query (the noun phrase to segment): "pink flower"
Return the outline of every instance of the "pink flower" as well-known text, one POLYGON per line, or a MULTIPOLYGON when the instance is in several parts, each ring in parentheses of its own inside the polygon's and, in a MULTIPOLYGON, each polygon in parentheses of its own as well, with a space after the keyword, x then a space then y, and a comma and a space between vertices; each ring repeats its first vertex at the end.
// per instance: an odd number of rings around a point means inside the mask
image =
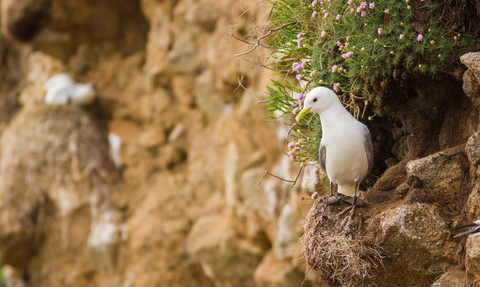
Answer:
POLYGON ((361 17, 365 17, 367 13, 366 11, 362 11, 361 13, 361 17))
POLYGON ((313 6, 311 7, 315 7, 317 4, 317 0, 313 1, 311 5, 313 6))
POLYGON ((301 81, 302 80, 304 76, 301 74, 297 74, 296 77, 298 81, 301 81))
POLYGON ((326 32, 324 31, 322 31, 320 36, 323 37, 327 36, 326 35, 326 32))
POLYGON ((299 72, 303 69, 305 68, 305 63, 300 64, 297 62, 296 62, 292 64, 292 70, 298 72, 299 72))
POLYGON ((302 94, 299 94, 298 97, 298 105, 301 106, 305 98, 306 97, 302 94))
POLYGON ((350 0, 346 3, 349 5, 353 5, 351 4, 355 1, 353 0, 350 0))
POLYGON ((302 38, 297 39, 298 48, 301 48, 301 45, 302 41, 306 40, 306 39, 302 37, 302 38))
POLYGON ((328 18, 329 14, 330 13, 325 13, 324 16, 324 18, 328 18))
POLYGON ((292 112, 293 115, 296 115, 298 113, 299 109, 297 106, 292 112))
POLYGON ((338 92, 339 84, 340 83, 334 83, 333 86, 334 91, 337 92, 338 92))
POLYGON ((297 35, 297 39, 298 39, 302 38, 305 34, 302 32, 298 34, 297 35))
POLYGON ((353 52, 350 51, 350 52, 345 53, 345 57, 348 58, 349 58, 353 56, 353 52))
POLYGON ((363 10, 362 9, 360 5, 359 8, 358 6, 356 12, 359 13, 363 10))
POLYGON ((352 13, 354 13, 354 8, 351 8, 350 11, 352 13))
POLYGON ((342 47, 342 43, 339 41, 338 40, 336 44, 338 44, 336 45, 340 47, 341 45, 342 47))
POLYGON ((290 142, 287 146, 289 150, 293 149, 295 145, 296 144, 292 141, 293 142, 290 142))
POLYGON ((312 18, 316 17, 318 13, 319 12, 315 11, 312 13, 312 18))
POLYGON ((291 161, 294 161, 295 159, 295 154, 291 154, 290 157, 291 161))
MULTIPOLYGON (((315 199, 315 198, 318 194, 318 192, 314 192, 311 196, 311 199, 315 199)), ((317 182, 318 180, 316 177, 314 180, 316 185, 317 184, 319 183, 317 182)))
POLYGON ((336 19, 337 21, 341 19, 342 16, 339 14, 336 16, 336 19))
POLYGON ((421 41, 423 39, 423 35, 421 34, 419 34, 417 38, 417 41, 421 41))
POLYGON ((319 172, 319 169, 317 168, 314 169, 314 173, 316 176, 319 172))
POLYGON ((400 40, 404 38, 404 35, 402 34, 400 34, 399 38, 400 40))
POLYGON ((359 7, 362 9, 365 9, 367 7, 367 3, 365 2, 361 2, 359 7))
POLYGON ((387 8, 384 12, 387 14, 390 14, 390 10, 388 9, 387 8))
POLYGON ((376 8, 375 7, 375 3, 373 2, 369 4, 369 8, 372 9, 376 8))
POLYGON ((378 34, 380 35, 383 31, 383 29, 382 28, 378 28, 378 34))
POLYGON ((337 65, 333 65, 332 68, 332 73, 334 73, 338 70, 338 66, 337 65))

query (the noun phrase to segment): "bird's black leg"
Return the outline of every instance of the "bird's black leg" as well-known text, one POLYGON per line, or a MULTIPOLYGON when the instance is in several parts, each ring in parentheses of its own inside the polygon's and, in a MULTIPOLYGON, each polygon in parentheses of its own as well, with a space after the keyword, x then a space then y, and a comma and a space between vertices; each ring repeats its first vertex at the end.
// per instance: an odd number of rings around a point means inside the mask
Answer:
POLYGON ((354 197, 350 199, 344 199, 344 201, 345 201, 352 204, 352 209, 353 207, 354 206, 362 207, 364 206, 364 202, 361 199, 357 198, 357 194, 358 182, 354 182, 354 188, 355 194, 354 192, 354 197))
POLYGON ((340 201, 337 197, 333 196, 333 184, 330 180, 330 194, 328 198, 326 200, 327 205, 338 204, 340 203, 340 201))

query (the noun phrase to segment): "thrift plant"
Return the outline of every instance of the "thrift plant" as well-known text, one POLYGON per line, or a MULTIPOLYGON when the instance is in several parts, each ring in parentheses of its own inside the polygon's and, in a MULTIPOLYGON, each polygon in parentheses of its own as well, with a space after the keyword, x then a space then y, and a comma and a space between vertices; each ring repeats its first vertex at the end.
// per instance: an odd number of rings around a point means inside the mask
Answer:
MULTIPOLYGON (((387 0, 383 1, 339 0, 312 1, 292 0, 272 0, 273 9, 270 18, 274 27, 285 26, 270 40, 274 68, 280 71, 288 71, 292 78, 283 82, 274 81, 272 87, 268 87, 269 102, 264 106, 268 107, 269 116, 276 119, 292 114, 296 115, 301 108, 306 93, 315 86, 325 86, 334 90, 345 105, 359 114, 359 106, 372 108, 369 118, 395 113, 389 106, 383 104, 384 99, 378 92, 379 83, 386 78, 406 81, 420 77, 433 77, 438 73, 451 74, 459 64, 458 58, 465 53, 475 50, 477 27, 467 21, 475 11, 461 3, 449 1, 415 0, 387 0)), ((293 141, 288 145, 290 158, 296 163, 303 165, 311 161, 317 161, 321 130, 319 118, 308 114, 300 124, 295 124, 295 120, 291 117, 293 141)))

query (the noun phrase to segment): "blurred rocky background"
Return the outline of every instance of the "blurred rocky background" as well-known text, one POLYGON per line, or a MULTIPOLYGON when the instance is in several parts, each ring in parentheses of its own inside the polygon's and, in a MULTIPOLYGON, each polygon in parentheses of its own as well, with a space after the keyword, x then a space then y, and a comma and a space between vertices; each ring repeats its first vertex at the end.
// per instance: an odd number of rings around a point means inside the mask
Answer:
MULTIPOLYGON (((264 109, 248 92, 238 86, 238 79, 261 99, 273 73, 248 62, 264 52, 239 59, 232 55, 246 51, 246 45, 228 38, 228 29, 232 25, 245 34, 257 22, 266 22, 270 6, 251 1, 127 0, 67 0, 1 0, 2 33, 0 40, 0 126, 2 149, 0 163, 0 260, 7 286, 299 286, 304 280, 304 265, 297 247, 302 228, 302 220, 310 206, 300 200, 299 191, 287 192, 289 185, 268 177, 261 186, 257 186, 266 169, 275 170, 276 174, 291 178, 296 172, 281 151, 285 142, 286 126, 268 121, 264 109), (41 87, 52 75, 68 72, 75 81, 94 85, 100 99, 86 108, 72 105, 46 105, 41 87), (108 137, 112 132, 122 139, 116 165, 110 156, 108 137)), ((305 286, 316 282, 314 276, 305 286)))
MULTIPOLYGON (((269 4, 255 1, 171 0, 1 0, 0 71, 0 263, 7 286, 226 286, 331 286, 312 272, 307 272, 299 244, 303 232, 302 225, 313 203, 309 198, 314 187, 310 169, 300 176, 298 184, 290 190, 290 184, 269 176, 258 185, 266 169, 286 179, 295 179, 297 169, 283 153, 288 126, 281 122, 268 121, 263 107, 246 91, 238 86, 238 78, 243 77, 242 84, 262 100, 273 71, 262 69, 248 61, 269 55, 264 51, 257 51, 240 59, 232 56, 248 49, 245 44, 228 38, 231 24, 241 34, 248 34, 250 28, 268 18, 269 4), (89 106, 63 105, 46 105, 41 87, 48 78, 59 73, 68 73, 78 82, 94 84, 99 98, 89 106)), ((480 148, 478 125, 480 56, 470 53, 461 60, 469 69, 460 80, 418 86, 401 111, 401 124, 393 129, 395 145, 388 169, 367 194, 367 201, 377 206, 360 223, 367 227, 385 261, 374 273, 373 286, 467 286, 480 278, 480 238, 453 239, 449 229, 480 216, 479 176, 480 148), (430 94, 442 95, 432 100, 427 99, 430 94)), ((381 142, 383 134, 374 132, 376 142, 381 142)))

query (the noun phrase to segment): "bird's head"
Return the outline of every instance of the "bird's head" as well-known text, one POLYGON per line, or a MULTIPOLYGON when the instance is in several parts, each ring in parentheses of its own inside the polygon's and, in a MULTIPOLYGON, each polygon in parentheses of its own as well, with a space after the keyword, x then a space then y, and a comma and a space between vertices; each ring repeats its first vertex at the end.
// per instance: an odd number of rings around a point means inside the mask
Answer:
POLYGON ((69 75, 65 73, 60 73, 62 74, 57 74, 51 77, 40 87, 38 87, 38 91, 41 93, 46 93, 50 90, 57 87, 57 88, 61 87, 72 86, 75 84, 73 80, 69 75))
POLYGON ((339 103, 339 100, 336 94, 331 90, 325 87, 317 87, 310 91, 307 95, 304 101, 304 106, 303 108, 296 117, 298 123, 304 116, 310 112, 314 112, 320 114, 329 108, 335 103, 339 103))

